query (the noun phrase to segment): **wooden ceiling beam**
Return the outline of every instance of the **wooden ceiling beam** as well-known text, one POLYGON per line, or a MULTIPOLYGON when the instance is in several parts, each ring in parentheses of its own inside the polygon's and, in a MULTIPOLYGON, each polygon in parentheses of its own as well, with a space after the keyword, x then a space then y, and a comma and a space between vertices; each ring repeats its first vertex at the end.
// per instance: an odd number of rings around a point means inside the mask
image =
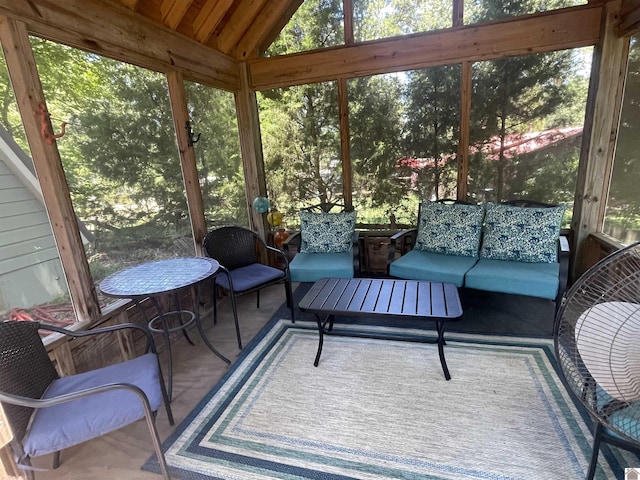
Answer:
POLYGON ((135 11, 138 5, 139 1, 140 0, 119 0, 122 5, 131 10, 135 11))
POLYGON ((628 0, 623 3, 623 13, 618 26, 618 35, 622 37, 627 36, 631 36, 640 33, 640 0, 628 0))
POLYGON ((193 2, 193 0, 164 0, 160 7, 162 17, 164 25, 172 30, 176 30, 178 26, 184 17, 190 6, 193 2))
POLYGON ((217 46, 220 51, 224 53, 229 53, 238 43, 242 37, 256 19, 266 2, 271 3, 275 0, 242 0, 238 6, 217 36, 217 46))
MULTIPOLYGON (((237 45, 230 53, 233 57, 243 60, 257 57, 263 52, 258 49, 265 41, 271 33, 274 27, 278 26, 279 33, 291 17, 290 11, 292 5, 285 0, 268 0, 244 35, 237 45), (280 26, 282 18, 286 18, 286 22, 280 26)), ((303 2, 294 0, 295 10, 303 2)))
POLYGON ((599 42, 600 26, 603 8, 601 4, 579 6, 532 15, 525 18, 509 19, 483 24, 475 24, 438 31, 367 42, 351 46, 336 47, 309 52, 249 60, 253 89, 258 90, 334 80, 340 78, 351 78, 470 61, 481 61, 511 56, 595 45, 599 42))
POLYGON ((260 55, 266 51, 279 35, 303 2, 303 0, 290 0, 287 2, 287 7, 283 14, 279 18, 272 26, 270 30, 261 40, 257 47, 258 54, 260 55))
POLYGON ((5 15, 25 23, 30 33, 47 39, 118 60, 161 72, 181 71, 187 79, 226 90, 237 91, 239 87, 238 63, 233 59, 160 25, 154 23, 118 5, 100 0, 66 0, 62 2, 53 2, 42 0, 32 0, 28 2, 17 2, 13 0, 0 0, 0 15, 5 15))
POLYGON ((218 0, 205 2, 203 7, 196 17, 193 23, 194 37, 198 42, 207 43, 210 37, 213 33, 220 22, 234 2, 234 0, 218 0))

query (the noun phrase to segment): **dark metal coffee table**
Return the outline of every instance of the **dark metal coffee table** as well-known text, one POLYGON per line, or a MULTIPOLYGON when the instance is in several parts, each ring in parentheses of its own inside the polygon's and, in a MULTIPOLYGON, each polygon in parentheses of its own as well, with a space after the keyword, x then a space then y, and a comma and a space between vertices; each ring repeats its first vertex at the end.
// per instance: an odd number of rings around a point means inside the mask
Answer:
POLYGON ((436 282, 390 279, 346 279, 324 278, 316 282, 299 303, 299 310, 316 314, 319 334, 319 344, 314 364, 317 368, 322 351, 324 334, 331 334, 335 315, 393 316, 402 319, 416 318, 436 322, 438 351, 441 364, 446 380, 451 378, 444 356, 444 327, 446 322, 459 319, 463 314, 457 288, 454 284, 436 282))

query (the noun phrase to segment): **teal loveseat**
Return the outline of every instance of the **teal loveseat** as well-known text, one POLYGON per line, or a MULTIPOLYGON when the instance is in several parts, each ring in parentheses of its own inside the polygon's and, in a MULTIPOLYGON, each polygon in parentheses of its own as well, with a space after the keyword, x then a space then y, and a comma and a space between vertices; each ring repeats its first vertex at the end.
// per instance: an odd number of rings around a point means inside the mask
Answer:
POLYGON ((289 269, 292 282, 314 282, 322 278, 352 278, 359 273, 359 257, 358 234, 355 230, 356 212, 328 213, 300 212, 301 229, 298 233, 291 235, 283 245, 283 249, 290 259, 293 254, 293 245, 299 242, 299 251, 289 263, 289 269))
POLYGON ((388 266, 388 275, 399 278, 453 283, 457 286, 480 290, 537 297, 555 301, 557 310, 567 285, 569 257, 569 245, 567 239, 560 235, 563 207, 527 201, 513 201, 500 204, 492 203, 473 205, 461 203, 426 202, 421 203, 417 228, 403 231, 391 237, 388 266), (406 240, 407 235, 413 248, 407 253, 396 259, 397 245, 406 240))

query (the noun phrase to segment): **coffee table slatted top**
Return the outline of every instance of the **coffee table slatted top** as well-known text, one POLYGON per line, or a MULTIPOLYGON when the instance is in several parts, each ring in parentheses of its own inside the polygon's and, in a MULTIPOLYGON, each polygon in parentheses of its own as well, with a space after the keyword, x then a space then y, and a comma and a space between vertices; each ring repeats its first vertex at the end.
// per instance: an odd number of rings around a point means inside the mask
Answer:
POLYGON ((331 312, 337 315, 341 314, 364 315, 368 314, 451 319, 460 317, 463 312, 455 284, 393 279, 344 279, 328 278, 317 281, 299 303, 300 310, 331 312))

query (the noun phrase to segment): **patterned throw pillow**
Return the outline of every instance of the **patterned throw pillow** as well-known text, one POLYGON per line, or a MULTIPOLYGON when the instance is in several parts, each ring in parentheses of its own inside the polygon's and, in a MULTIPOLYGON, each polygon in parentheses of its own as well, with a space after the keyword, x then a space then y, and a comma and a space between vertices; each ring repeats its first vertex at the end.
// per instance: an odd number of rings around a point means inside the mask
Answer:
POLYGON ((542 208, 520 207, 491 203, 487 203, 486 208, 485 223, 481 253, 481 258, 535 263, 550 263, 557 262, 557 241, 559 237, 565 206, 542 208))
POLYGON ((427 201, 423 201, 420 207, 420 221, 414 249, 450 255, 473 257, 478 257, 484 212, 484 205, 444 204, 427 201))
POLYGON ((301 212, 299 213, 301 224, 301 240, 300 253, 339 253, 352 251, 352 235, 355 229, 356 215, 356 211, 351 212, 333 213, 323 213, 301 212))

